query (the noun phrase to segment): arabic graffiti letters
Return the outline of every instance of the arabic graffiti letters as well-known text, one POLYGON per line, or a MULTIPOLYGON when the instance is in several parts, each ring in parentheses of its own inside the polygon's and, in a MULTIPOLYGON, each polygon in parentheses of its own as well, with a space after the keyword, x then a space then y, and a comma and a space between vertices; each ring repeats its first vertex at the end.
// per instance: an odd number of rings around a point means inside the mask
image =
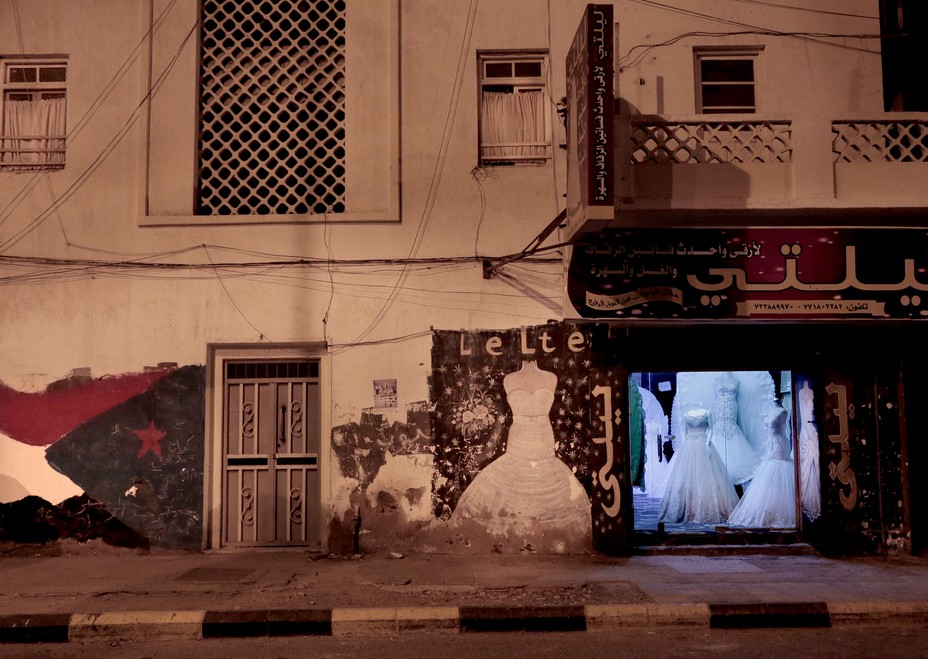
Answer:
POLYGON ((839 431, 837 435, 829 434, 828 439, 832 442, 840 445, 841 457, 838 463, 829 462, 829 475, 832 480, 837 480, 843 485, 848 486, 848 495, 843 489, 839 491, 839 496, 843 509, 850 511, 856 506, 858 490, 856 476, 850 465, 849 426, 848 420, 850 411, 847 401, 847 393, 846 386, 830 383, 824 388, 827 394, 837 396, 837 407, 833 408, 839 424, 839 431))
MULTIPOLYGON (((605 437, 593 437, 593 441, 598 444, 605 444, 606 452, 606 459, 598 474, 600 485, 607 491, 613 491, 613 501, 612 505, 601 504, 605 513, 611 517, 616 517, 621 506, 621 493, 618 479, 614 473, 610 473, 615 463, 614 436, 612 402, 612 387, 599 385, 593 389, 593 395, 597 397, 602 396, 604 403, 604 414, 598 418, 604 422, 605 437)), ((618 425, 621 421, 621 410, 615 410, 615 424, 618 425)))

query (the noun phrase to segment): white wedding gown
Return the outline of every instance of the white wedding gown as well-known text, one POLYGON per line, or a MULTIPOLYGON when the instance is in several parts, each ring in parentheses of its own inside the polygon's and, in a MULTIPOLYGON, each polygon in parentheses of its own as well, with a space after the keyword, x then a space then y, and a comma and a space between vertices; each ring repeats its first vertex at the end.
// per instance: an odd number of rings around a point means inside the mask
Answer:
POLYGON ((776 406, 765 415, 764 420, 768 430, 767 451, 750 484, 729 518, 729 525, 733 527, 772 528, 796 528, 796 499, 795 476, 793 462, 790 458, 790 442, 786 422, 789 414, 782 407, 776 406))
POLYGON ((820 449, 818 432, 814 421, 813 398, 811 391, 806 384, 799 394, 799 418, 800 422, 799 441, 799 463, 800 499, 803 513, 808 516, 810 520, 814 520, 821 515, 821 503, 819 453, 820 449))
POLYGON ((686 434, 671 461, 671 469, 666 482, 658 519, 663 522, 716 524, 725 522, 738 500, 737 494, 730 480, 720 456, 708 436, 709 422, 709 412, 704 409, 693 409, 683 415, 686 434))
POLYGON ((724 462, 732 484, 737 485, 742 484, 751 479, 760 462, 760 455, 749 442, 737 422, 738 408, 737 396, 738 390, 738 381, 734 378, 721 377, 716 380, 716 398, 712 440, 724 462))

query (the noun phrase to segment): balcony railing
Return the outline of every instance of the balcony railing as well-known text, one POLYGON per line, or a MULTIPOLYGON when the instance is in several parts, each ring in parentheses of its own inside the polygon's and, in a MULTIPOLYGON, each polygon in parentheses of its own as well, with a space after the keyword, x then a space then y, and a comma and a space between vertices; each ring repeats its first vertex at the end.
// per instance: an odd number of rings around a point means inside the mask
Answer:
POLYGON ((677 121, 653 120, 633 120, 631 134, 632 162, 636 164, 647 163, 671 163, 678 164, 790 162, 792 149, 790 121, 768 121, 762 120, 727 122, 709 121, 677 121))
POLYGON ((899 121, 884 120, 880 121, 836 121, 832 123, 834 162, 894 162, 899 163, 928 162, 928 120, 915 120, 899 121))
POLYGON ((660 209, 762 208, 773 209, 891 207, 928 207, 928 114, 890 113, 873 116, 842 118, 799 116, 793 118, 734 115, 671 117, 648 115, 616 115, 617 212, 660 209))

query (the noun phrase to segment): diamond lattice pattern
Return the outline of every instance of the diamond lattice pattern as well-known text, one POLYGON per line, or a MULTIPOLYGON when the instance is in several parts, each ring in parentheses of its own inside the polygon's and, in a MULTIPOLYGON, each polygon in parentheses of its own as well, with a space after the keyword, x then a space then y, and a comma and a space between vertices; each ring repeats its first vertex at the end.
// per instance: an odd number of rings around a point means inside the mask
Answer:
POLYGON ((201 115, 199 212, 204 215, 246 215, 336 213, 345 211, 345 0, 203 0, 202 8, 201 115))
POLYGON ((792 154, 790 123, 765 121, 751 122, 675 122, 633 122, 631 134, 633 164, 650 163, 695 164, 718 163, 790 163, 792 154))
POLYGON ((866 122, 834 122, 832 127, 834 162, 853 162, 857 161, 872 162, 928 162, 928 121, 868 121, 866 122))

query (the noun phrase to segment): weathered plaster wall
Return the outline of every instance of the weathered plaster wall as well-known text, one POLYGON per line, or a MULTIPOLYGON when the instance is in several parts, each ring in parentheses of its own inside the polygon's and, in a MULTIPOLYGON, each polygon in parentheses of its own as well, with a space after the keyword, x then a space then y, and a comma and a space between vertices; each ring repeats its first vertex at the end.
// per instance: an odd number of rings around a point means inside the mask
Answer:
POLYGON ((610 387, 620 384, 599 374, 590 331, 565 323, 495 331, 434 331, 429 402, 410 405, 406 424, 385 423, 381 416, 368 412, 360 422, 333 427, 332 447, 337 468, 331 537, 334 550, 366 549, 411 547, 429 551, 483 551, 565 553, 591 551, 594 522, 600 535, 621 534, 619 482, 624 482, 624 461, 617 432, 606 432, 604 423, 620 425, 622 416, 610 387), (537 366, 543 384, 533 384, 528 400, 518 384, 528 366, 537 366), (603 406, 608 388, 608 408, 603 406))

